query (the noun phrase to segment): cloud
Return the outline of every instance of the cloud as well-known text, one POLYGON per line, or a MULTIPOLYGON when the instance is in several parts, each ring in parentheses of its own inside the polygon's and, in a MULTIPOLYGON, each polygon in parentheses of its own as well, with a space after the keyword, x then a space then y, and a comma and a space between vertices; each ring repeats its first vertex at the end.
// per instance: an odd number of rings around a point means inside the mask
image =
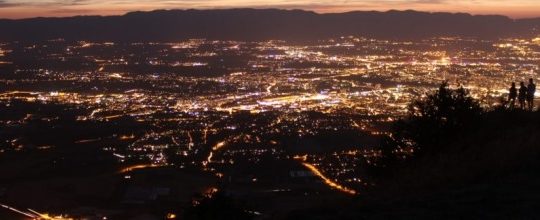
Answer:
POLYGON ((250 0, 0 0, 0 5, 5 7, 26 5, 31 6, 67 6, 94 5, 92 6, 106 5, 129 6, 129 5, 166 6, 180 6, 191 7, 204 6, 223 7, 221 6, 237 7, 250 5, 265 6, 305 5, 307 6, 312 5, 322 6, 327 5, 337 5, 345 7, 348 6, 354 7, 356 5, 375 5, 380 6, 405 5, 428 4, 455 5, 469 5, 473 4, 494 5, 504 5, 513 4, 511 5, 535 4, 540 7, 540 2, 537 0, 260 0, 256 1, 250 0))
POLYGON ((414 2, 419 3, 435 4, 439 4, 447 2, 446 0, 417 0, 414 2))
POLYGON ((39 0, 41 1, 35 0, 0 0, 0 7, 14 7, 35 6, 62 6, 79 5, 83 5, 97 3, 98 3, 102 1, 88 0, 39 0))
POLYGON ((0 8, 4 8, 17 6, 20 4, 9 2, 4 0, 0 0, 0 8))

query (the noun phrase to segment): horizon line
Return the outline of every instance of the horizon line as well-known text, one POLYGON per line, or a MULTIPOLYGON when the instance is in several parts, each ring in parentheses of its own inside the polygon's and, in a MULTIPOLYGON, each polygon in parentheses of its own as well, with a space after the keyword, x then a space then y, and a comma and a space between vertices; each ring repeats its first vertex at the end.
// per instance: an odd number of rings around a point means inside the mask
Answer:
POLYGON ((309 12, 314 13, 318 15, 333 14, 338 14, 369 12, 383 13, 396 12, 411 12, 435 14, 439 13, 458 14, 465 14, 473 16, 499 16, 508 18, 513 20, 534 19, 540 19, 540 15, 531 17, 514 17, 502 14, 492 13, 477 13, 453 11, 429 11, 410 9, 401 10, 399 9, 377 10, 353 10, 349 11, 327 12, 322 12, 315 10, 304 9, 298 8, 289 8, 267 7, 241 7, 221 8, 172 8, 168 9, 164 8, 163 9, 141 10, 126 11, 121 13, 113 14, 85 14, 66 16, 46 16, 24 17, 18 18, 0 17, 0 20, 11 20, 15 21, 20 20, 25 20, 49 18, 63 18, 86 17, 119 17, 127 15, 133 13, 148 13, 162 11, 188 11, 192 10, 197 11, 211 11, 234 10, 270 10, 293 11, 298 11, 309 12))

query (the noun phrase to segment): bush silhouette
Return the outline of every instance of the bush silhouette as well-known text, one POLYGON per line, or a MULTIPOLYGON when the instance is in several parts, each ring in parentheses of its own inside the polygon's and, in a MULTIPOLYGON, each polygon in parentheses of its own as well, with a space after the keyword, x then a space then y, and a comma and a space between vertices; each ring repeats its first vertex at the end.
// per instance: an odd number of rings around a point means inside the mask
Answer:
POLYGON ((432 153, 442 146, 448 141, 454 138, 457 133, 466 129, 470 129, 476 125, 482 114, 484 112, 477 101, 473 98, 467 90, 462 87, 455 89, 448 88, 448 82, 443 82, 437 91, 418 100, 413 101, 409 106, 409 112, 407 116, 394 124, 392 134, 387 139, 383 140, 382 146, 383 154, 386 159, 395 159, 396 156, 401 157, 412 154, 419 156, 432 153))

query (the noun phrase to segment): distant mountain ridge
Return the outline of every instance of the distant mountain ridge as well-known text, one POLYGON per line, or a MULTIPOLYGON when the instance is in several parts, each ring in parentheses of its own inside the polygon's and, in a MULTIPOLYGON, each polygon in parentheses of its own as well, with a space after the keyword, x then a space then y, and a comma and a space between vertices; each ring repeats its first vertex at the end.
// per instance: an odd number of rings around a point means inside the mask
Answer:
POLYGON ((120 16, 83 16, 60 18, 36 18, 16 20, 0 19, 0 41, 36 41, 63 38, 67 40, 120 41, 176 41, 192 38, 202 38, 224 40, 266 40, 273 39, 302 41, 352 35, 377 38, 408 39, 448 36, 477 37, 487 39, 504 37, 533 36, 540 33, 540 18, 532 19, 512 19, 504 16, 492 15, 473 15, 462 13, 433 13, 414 11, 389 11, 385 12, 367 11, 359 11, 340 13, 319 14, 311 11, 270 9, 238 9, 192 10, 161 10, 146 12, 133 12, 120 16))

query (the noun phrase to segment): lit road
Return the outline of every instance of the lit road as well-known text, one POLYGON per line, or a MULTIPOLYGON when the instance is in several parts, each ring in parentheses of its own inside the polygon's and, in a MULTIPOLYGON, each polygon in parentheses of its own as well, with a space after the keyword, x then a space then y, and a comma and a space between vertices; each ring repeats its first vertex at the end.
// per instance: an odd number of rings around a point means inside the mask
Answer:
POLYGON ((358 193, 354 190, 350 189, 335 182, 325 176, 318 169, 318 168, 311 164, 304 162, 303 161, 302 165, 307 168, 314 174, 320 178, 324 181, 324 183, 332 188, 348 194, 355 195, 358 193))
POLYGON ((22 211, 16 208, 9 206, 5 204, 0 203, 0 207, 4 208, 11 211, 29 218, 37 220, 73 220, 70 218, 65 218, 61 216, 51 216, 48 214, 43 214, 31 209, 26 209, 29 211, 22 211))

